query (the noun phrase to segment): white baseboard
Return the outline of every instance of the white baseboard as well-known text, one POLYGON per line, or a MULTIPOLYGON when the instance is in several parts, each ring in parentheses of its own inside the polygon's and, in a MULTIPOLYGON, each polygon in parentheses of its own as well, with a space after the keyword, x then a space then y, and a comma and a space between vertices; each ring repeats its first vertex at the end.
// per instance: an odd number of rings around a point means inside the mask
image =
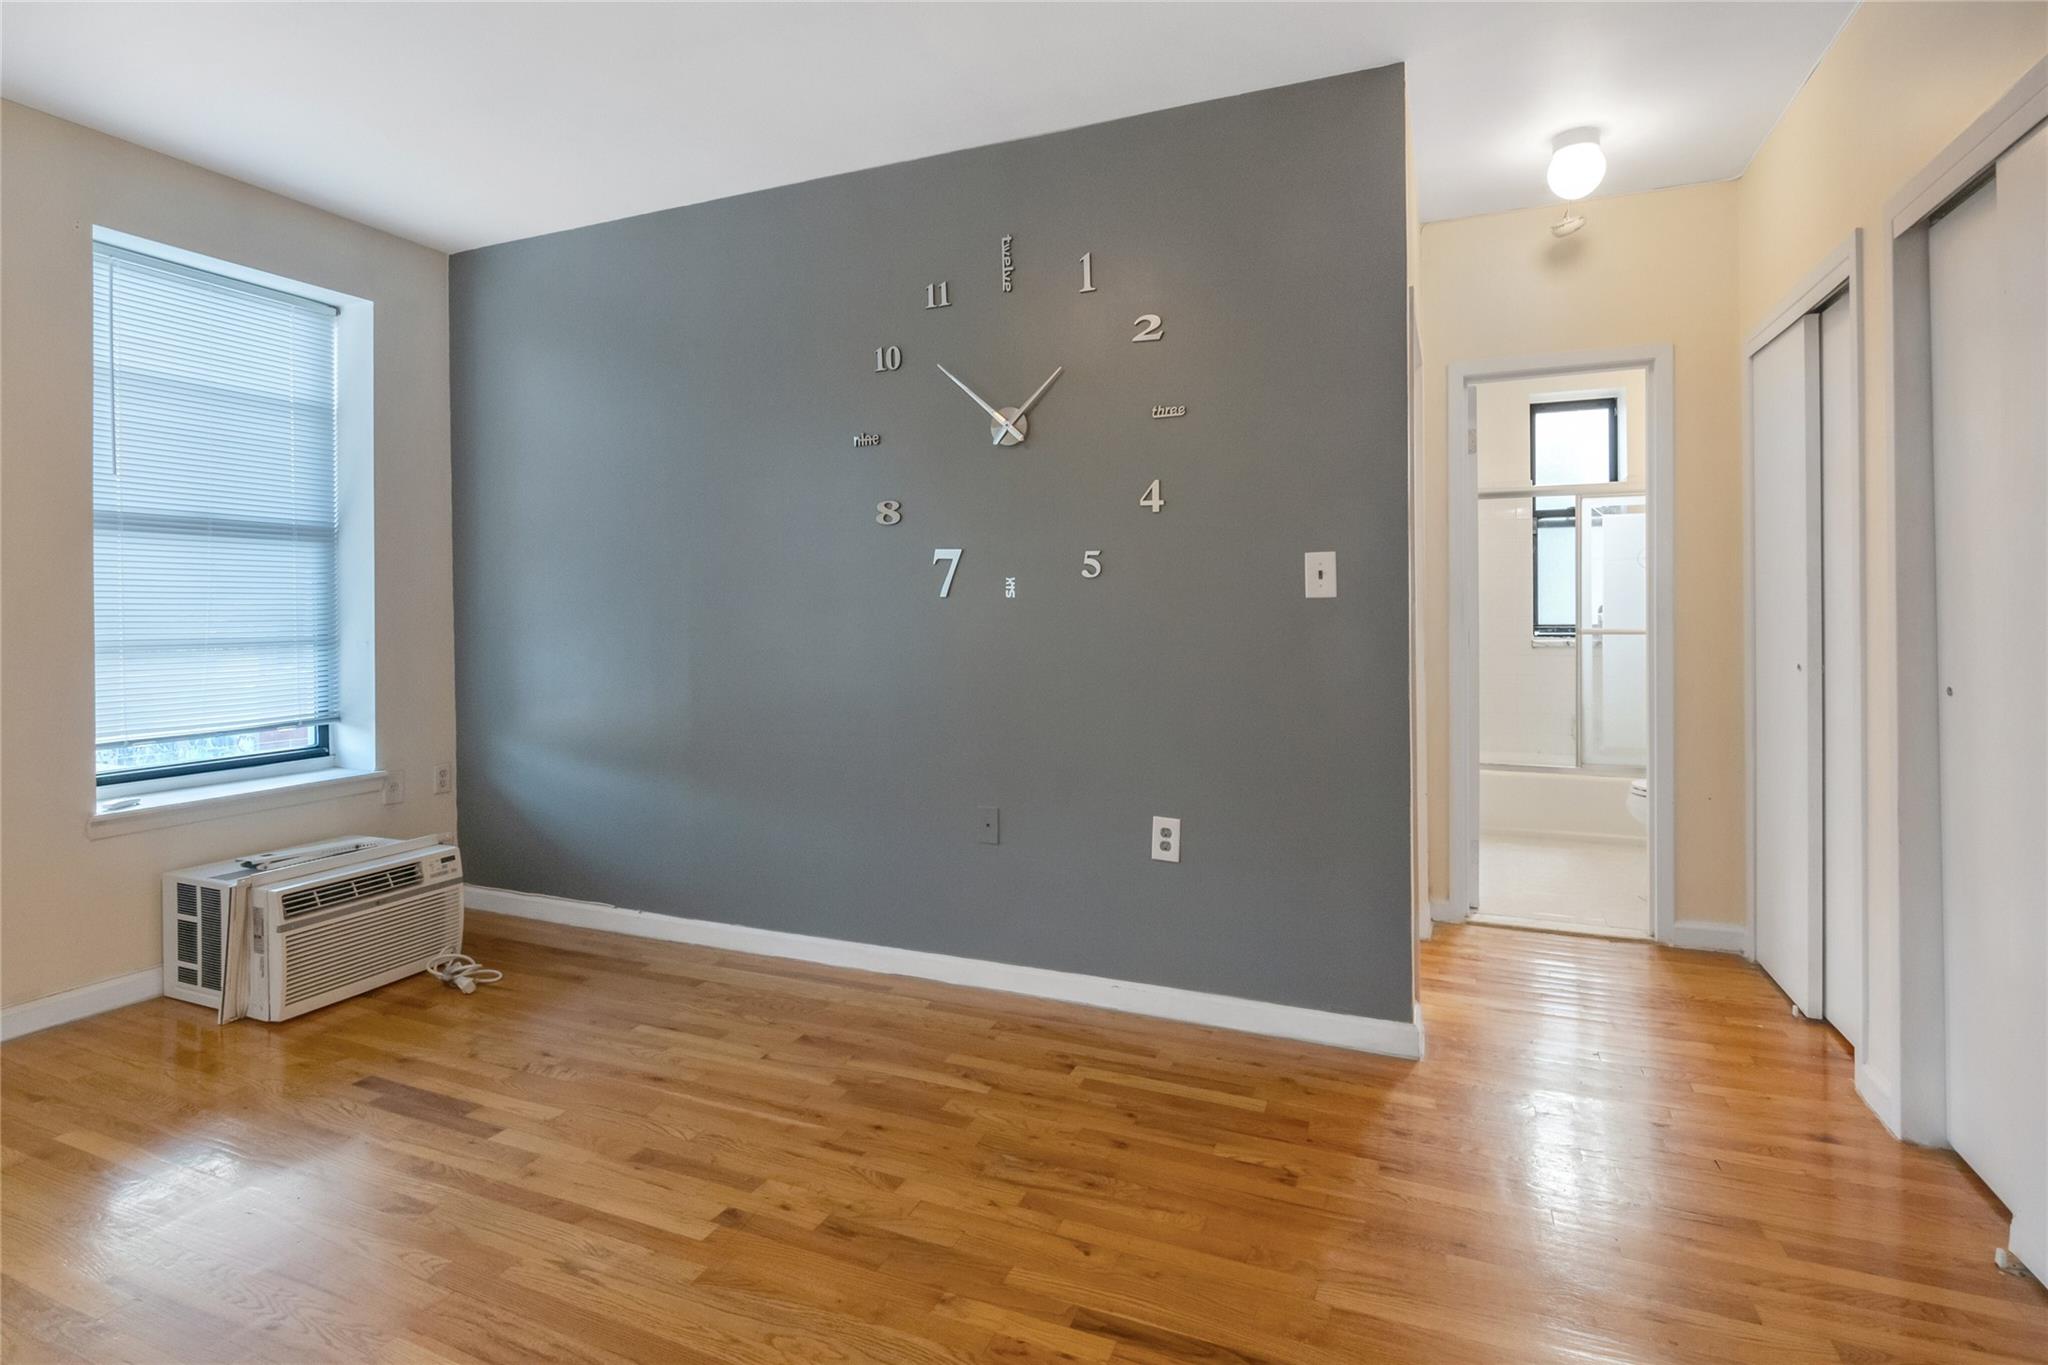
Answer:
POLYGON ((1668 946, 1746 955, 1749 947, 1748 929, 1746 925, 1692 920, 1682 920, 1675 922, 1668 946))
POLYGON ((1902 1117, 1898 1097, 1889 1080, 1874 1068, 1866 1064, 1859 1051, 1854 1068, 1854 1082, 1857 1093, 1894 1138, 1900 1138, 1902 1131, 1902 1117))
POLYGON ((469 885, 465 889, 466 908, 641 937, 939 981, 1411 1059, 1422 1056, 1422 1030, 1419 1005, 1413 1022, 1384 1020, 1145 983, 644 912, 603 904, 469 885))
POLYGON ((1449 899, 1431 900, 1429 905, 1430 915, 1433 921, 1439 923, 1462 923, 1466 917, 1453 914, 1449 899))
POLYGON ((162 994, 163 973, 161 967, 154 967, 41 998, 0 1010, 0 1042, 158 997, 162 994))

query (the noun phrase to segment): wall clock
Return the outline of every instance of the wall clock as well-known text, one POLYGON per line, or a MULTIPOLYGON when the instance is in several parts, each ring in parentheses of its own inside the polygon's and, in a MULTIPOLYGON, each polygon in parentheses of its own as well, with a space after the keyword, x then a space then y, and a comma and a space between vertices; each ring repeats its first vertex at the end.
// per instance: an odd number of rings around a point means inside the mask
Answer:
MULTIPOLYGON (((1000 450, 1027 446, 1031 414, 1066 371, 1065 363, 1055 363, 1050 372, 1020 403, 1008 404, 992 400, 942 358, 931 358, 932 367, 940 381, 923 400, 955 404, 963 420, 985 420, 990 446, 1000 450)), ((935 547, 931 563, 947 567, 938 589, 941 598, 951 597, 965 547, 935 547)), ((1162 315, 1147 311, 1130 320, 1132 344, 1158 343, 1166 336, 1162 315)), ((900 344, 884 344, 873 351, 873 374, 888 376, 903 370, 905 354, 900 344)), ((895 527, 906 523, 906 499, 893 497, 877 501, 874 520, 878 526, 895 527)), ((954 308, 950 279, 926 283, 922 311, 954 308)), ((1009 294, 1017 288, 1012 236, 1001 238, 1000 293, 1009 294)), ((1160 477, 1151 477, 1136 500, 1145 512, 1157 514, 1166 506, 1160 477)), ((1080 256, 1077 296, 1098 293, 1092 251, 1080 256)), ((1104 571, 1101 548, 1082 548, 1080 572, 1085 579, 1099 578, 1104 571)), ((1152 404, 1149 412, 1153 419, 1185 416, 1186 404, 1152 404)), ((1006 598, 1016 597, 1016 578, 1008 575, 1001 580, 1006 598)), ((878 445, 878 435, 862 431, 855 446, 878 445)), ((1097 316, 1088 316, 1082 325, 1097 327, 1104 325, 1097 316)), ((958 306, 974 306, 972 300, 958 306)))

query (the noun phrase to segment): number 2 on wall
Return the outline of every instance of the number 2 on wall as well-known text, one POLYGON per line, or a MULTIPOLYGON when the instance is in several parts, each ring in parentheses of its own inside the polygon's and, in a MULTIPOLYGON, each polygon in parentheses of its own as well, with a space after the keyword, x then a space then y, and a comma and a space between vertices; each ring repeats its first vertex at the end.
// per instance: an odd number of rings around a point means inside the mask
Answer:
POLYGON ((960 548, 935 548, 931 563, 935 565, 943 561, 948 561, 948 570, 939 589, 939 595, 943 598, 948 597, 957 571, 962 552, 960 548))
POLYGON ((1160 315, 1152 314, 1144 314, 1135 319, 1132 324, 1140 329, 1132 339, 1133 343, 1158 341, 1163 335, 1163 324, 1160 315))
POLYGON ((1149 485, 1139 502, 1141 506, 1149 508, 1152 512, 1157 513, 1163 509, 1164 503, 1160 487, 1160 480, 1155 478, 1149 485))

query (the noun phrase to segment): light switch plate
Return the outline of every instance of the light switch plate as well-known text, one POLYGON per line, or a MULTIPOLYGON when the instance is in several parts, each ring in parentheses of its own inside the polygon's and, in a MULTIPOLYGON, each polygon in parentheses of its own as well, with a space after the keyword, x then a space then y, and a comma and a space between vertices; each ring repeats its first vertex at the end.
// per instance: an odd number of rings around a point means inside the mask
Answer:
POLYGON ((1152 821, 1151 850, 1151 859, 1178 864, 1181 854, 1181 820, 1177 817, 1163 817, 1155 816, 1152 821))
POLYGON ((390 806, 401 803, 406 799, 405 786, 405 771, 401 769, 392 769, 387 772, 383 795, 384 803, 390 806))
POLYGON ((1337 596, 1336 579, 1336 557, 1334 551, 1306 552, 1304 558, 1305 598, 1333 598, 1337 596))
POLYGON ((1000 844, 999 823, 999 808, 991 806, 979 807, 979 841, 984 844, 995 845, 1000 844))

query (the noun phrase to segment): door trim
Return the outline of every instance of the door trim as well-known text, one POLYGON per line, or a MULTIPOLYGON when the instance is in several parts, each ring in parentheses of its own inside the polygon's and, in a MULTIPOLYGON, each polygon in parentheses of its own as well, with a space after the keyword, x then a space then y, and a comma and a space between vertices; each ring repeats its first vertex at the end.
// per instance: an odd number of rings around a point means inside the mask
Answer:
POLYGON ((1890 853, 1871 868, 1870 891, 1888 890, 1896 919, 1868 924, 1865 1045, 1858 1055, 1857 1088, 1891 1131, 1911 1142, 1947 1146, 1945 1003, 1937 710, 1931 349, 1928 241, 1929 221, 2048 116, 2048 58, 2042 59, 1902 188, 1884 210, 1891 237, 1880 244, 1890 288, 1887 367, 1891 381, 1889 455, 1894 512, 1893 577, 1889 584, 1895 615, 1895 710, 1878 723, 1892 737, 1894 816, 1890 853))
MULTIPOLYGON (((1754 446, 1752 424, 1751 364, 1755 356, 1808 314, 1816 314, 1840 295, 1849 308, 1853 344, 1849 367, 1850 405, 1855 414, 1850 475, 1859 491, 1865 486, 1863 389, 1864 354, 1862 232, 1859 227, 1828 253, 1742 343, 1741 416, 1744 500, 1743 507, 1745 786, 1745 870, 1746 920, 1753 946, 1757 918, 1755 831, 1757 761, 1755 728, 1755 631, 1754 446)), ((1856 639, 1850 661, 1821 660, 1824 669, 1853 666, 1856 685, 1850 700, 1852 731, 1858 738, 1857 769, 1864 776, 1853 791, 1836 793, 1825 787, 1825 762, 1821 768, 1823 801, 1854 801, 1853 855, 1858 864, 1867 862, 1868 841, 1867 617, 1864 563, 1868 512, 1860 495, 1847 583, 1839 589, 1852 599, 1856 639)), ((1869 936, 1867 916, 1859 971, 1863 982, 1860 1036, 1868 1038, 1869 997, 1869 936)), ((1821 582, 1824 598, 1834 597, 1823 570, 1821 582)), ((1864 1050, 1859 1048, 1856 1060, 1859 1079, 1864 1066, 1864 1050)), ((1824 903, 1813 906, 1814 916, 1824 918, 1824 903)), ((1815 562, 1825 564, 1818 547, 1812 547, 1815 562)), ((1824 972, 1824 961, 1815 962, 1814 971, 1824 972)), ((1825 993, 1815 992, 1825 1011, 1825 993)), ((1813 458, 1824 461, 1824 451, 1816 450, 1813 458)), ((1816 515, 1824 521, 1824 505, 1816 515)))
POLYGON ((1477 539, 1474 518, 1463 514, 1477 503, 1477 461, 1471 452, 1472 426, 1467 396, 1473 384, 1595 371, 1639 369, 1646 373, 1651 617, 1649 775, 1651 795, 1650 879, 1654 938, 1670 944, 1678 934, 1675 897, 1674 512, 1674 348, 1661 344, 1456 363, 1448 367, 1449 650, 1450 742, 1450 898, 1437 917, 1455 923, 1468 918, 1475 888, 1478 811, 1477 539))

